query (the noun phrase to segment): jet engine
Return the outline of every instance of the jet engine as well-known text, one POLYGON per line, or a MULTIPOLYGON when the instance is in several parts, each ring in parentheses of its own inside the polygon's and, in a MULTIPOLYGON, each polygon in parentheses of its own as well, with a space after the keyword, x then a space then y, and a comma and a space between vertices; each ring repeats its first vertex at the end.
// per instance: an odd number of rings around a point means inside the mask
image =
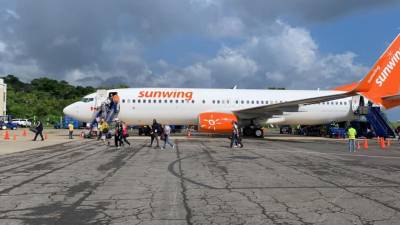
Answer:
POLYGON ((207 112, 205 113, 201 113, 199 116, 198 120, 199 126, 198 125, 199 129, 200 132, 213 133, 227 133, 231 132, 233 127, 232 122, 232 121, 236 121, 237 123, 237 118, 234 114, 230 113, 211 112, 207 112))

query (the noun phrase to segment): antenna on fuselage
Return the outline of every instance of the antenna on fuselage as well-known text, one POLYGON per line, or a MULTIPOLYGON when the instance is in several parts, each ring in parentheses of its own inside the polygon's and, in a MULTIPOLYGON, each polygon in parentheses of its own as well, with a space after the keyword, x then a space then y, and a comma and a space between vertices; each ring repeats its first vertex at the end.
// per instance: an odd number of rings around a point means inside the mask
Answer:
POLYGON ((231 88, 233 89, 237 89, 237 85, 235 85, 231 88))

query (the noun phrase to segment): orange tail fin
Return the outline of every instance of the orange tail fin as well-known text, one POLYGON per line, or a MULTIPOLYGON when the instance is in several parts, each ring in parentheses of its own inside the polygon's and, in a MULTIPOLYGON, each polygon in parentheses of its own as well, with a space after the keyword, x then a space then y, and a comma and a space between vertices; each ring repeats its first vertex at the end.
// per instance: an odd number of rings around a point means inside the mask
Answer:
POLYGON ((400 105, 400 35, 398 35, 386 50, 377 61, 365 78, 359 82, 335 88, 335 90, 348 91, 355 91, 364 96, 376 104, 384 106, 387 109, 400 105))

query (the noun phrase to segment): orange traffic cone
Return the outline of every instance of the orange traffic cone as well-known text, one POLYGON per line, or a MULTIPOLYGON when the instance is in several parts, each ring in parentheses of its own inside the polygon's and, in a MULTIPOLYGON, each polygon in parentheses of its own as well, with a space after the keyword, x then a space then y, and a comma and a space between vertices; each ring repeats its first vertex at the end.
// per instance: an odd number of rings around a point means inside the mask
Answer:
POLYGON ((44 137, 46 141, 48 139, 48 135, 49 134, 45 133, 45 137, 44 137))
POLYGON ((387 146, 389 147, 391 144, 391 142, 389 138, 387 141, 387 146))
POLYGON ((364 140, 363 146, 364 150, 367 150, 368 148, 368 141, 369 140, 365 139, 364 140))
POLYGON ((361 142, 357 141, 357 150, 360 150, 360 143, 361 142))
POLYGON ((26 137, 27 136, 27 132, 28 131, 24 130, 23 129, 22 136, 26 137))
POLYGON ((4 137, 5 140, 9 140, 10 139, 10 135, 8 131, 6 131, 4 137))
POLYGON ((14 132, 13 136, 13 140, 16 141, 17 140, 17 136, 14 132))
POLYGON ((384 139, 382 138, 380 138, 380 146, 382 149, 382 151, 385 147, 386 148, 384 139))

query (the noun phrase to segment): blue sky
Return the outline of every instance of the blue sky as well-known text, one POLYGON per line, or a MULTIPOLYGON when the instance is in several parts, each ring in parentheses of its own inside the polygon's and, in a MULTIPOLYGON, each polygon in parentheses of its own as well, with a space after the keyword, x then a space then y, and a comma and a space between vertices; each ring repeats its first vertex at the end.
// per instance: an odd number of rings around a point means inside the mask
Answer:
MULTIPOLYGON (((127 84, 132 87, 178 87, 227 88, 237 85, 241 88, 255 88, 284 87, 290 89, 327 89, 361 79, 381 53, 400 31, 399 15, 400 3, 396 0, 337 0, 333 1, 309 0, 254 0, 250 1, 234 0, 161 0, 143 1, 121 0, 117 1, 95 0, 42 0, 38 1, 20 0, 10 1, 0 0, 0 69, 0 74, 13 74, 26 81, 43 76, 64 80, 81 85, 127 84)), ((391 119, 400 119, 398 112, 392 110, 389 114, 391 119)))

